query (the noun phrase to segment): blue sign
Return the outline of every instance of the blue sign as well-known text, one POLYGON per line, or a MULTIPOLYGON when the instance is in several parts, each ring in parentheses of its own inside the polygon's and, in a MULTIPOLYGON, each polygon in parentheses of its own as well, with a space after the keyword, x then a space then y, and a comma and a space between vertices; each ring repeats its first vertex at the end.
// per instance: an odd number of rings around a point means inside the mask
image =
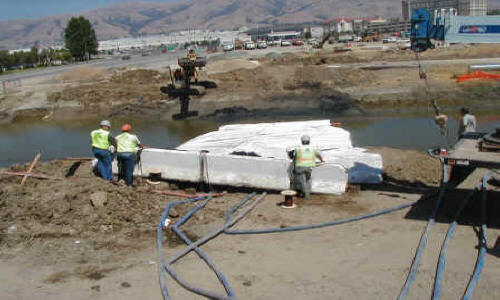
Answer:
POLYGON ((464 34, 500 34, 500 25, 462 25, 459 30, 459 33, 464 34))

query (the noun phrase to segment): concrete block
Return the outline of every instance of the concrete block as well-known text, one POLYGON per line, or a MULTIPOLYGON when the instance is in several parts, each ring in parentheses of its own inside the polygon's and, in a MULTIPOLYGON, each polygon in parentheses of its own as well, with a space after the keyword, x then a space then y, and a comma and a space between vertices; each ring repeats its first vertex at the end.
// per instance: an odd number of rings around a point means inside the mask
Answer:
POLYGON ((343 194, 346 189, 348 179, 348 175, 344 167, 336 164, 324 164, 313 169, 312 176, 312 192, 322 194, 343 194))
POLYGON ((200 174, 202 174, 200 156, 198 152, 170 150, 148 148, 143 151, 141 155, 142 176, 148 176, 151 171, 156 170, 161 171, 163 179, 170 180, 174 180, 194 182, 200 182, 200 174))
POLYGON ((234 186, 239 187, 248 187, 277 190, 282 190, 290 188, 290 181, 288 172, 291 161, 256 157, 229 155, 222 155, 206 154, 207 168, 207 178, 209 183, 234 186))
MULTIPOLYGON (((200 156, 199 152, 189 151, 168 150, 162 149, 149 148, 142 151, 141 158, 141 163, 135 166, 134 173, 135 176, 140 176, 147 177, 151 171, 156 170, 161 171, 163 179, 170 180, 175 180, 193 182, 200 182, 200 174, 202 174, 200 156)), ((113 173, 116 174, 118 173, 117 163, 116 158, 113 163, 113 173)))

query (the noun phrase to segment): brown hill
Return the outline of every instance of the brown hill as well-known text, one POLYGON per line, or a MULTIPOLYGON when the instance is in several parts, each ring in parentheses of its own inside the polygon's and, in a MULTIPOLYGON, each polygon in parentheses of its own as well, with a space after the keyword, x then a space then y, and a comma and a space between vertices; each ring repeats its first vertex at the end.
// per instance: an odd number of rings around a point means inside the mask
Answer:
MULTIPOLYGON (((98 39, 102 40, 144 34, 164 33, 174 30, 191 28, 230 29, 236 26, 250 26, 260 24, 287 23, 322 21, 333 17, 346 16, 377 16, 392 17, 401 15, 401 0, 354 0, 350 1, 334 0, 192 0, 166 4, 152 3, 128 3, 110 6, 95 10, 86 12, 82 14, 90 19, 96 30, 98 39)), ((5 48, 9 49, 32 46, 37 40, 46 45, 56 41, 63 41, 63 29, 71 15, 64 15, 44 18, 35 20, 16 20, 0 22, 0 49, 5 48)), ((489 2, 499 3, 500 0, 493 0, 489 2)))

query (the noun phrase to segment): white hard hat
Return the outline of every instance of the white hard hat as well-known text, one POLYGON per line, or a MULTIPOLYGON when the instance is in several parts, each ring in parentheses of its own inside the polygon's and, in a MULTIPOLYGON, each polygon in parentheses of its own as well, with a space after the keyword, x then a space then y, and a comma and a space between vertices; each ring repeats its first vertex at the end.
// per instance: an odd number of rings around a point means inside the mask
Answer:
POLYGON ((104 126, 111 127, 111 125, 110 121, 106 120, 102 120, 100 123, 100 126, 104 126))
POLYGON ((307 135, 303 135, 301 138, 301 140, 302 144, 306 144, 310 143, 310 137, 307 135))

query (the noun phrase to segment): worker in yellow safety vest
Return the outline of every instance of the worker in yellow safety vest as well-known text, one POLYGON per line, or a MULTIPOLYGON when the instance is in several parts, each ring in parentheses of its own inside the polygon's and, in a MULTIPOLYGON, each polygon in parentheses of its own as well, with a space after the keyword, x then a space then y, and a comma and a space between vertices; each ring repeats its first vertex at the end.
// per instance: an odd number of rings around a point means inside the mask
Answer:
POLYGON ((130 133, 131 129, 131 125, 125 123, 122 127, 122 133, 116 137, 117 147, 117 157, 119 173, 119 180, 123 179, 127 185, 127 186, 131 186, 133 183, 133 173, 134 169, 137 159, 137 154, 139 150, 144 148, 137 136, 130 133))
POLYGON ((308 199, 310 195, 311 189, 311 182, 312 168, 316 167, 316 159, 318 159, 322 162, 324 162, 321 153, 317 150, 310 146, 310 137, 307 135, 303 135, 301 138, 302 145, 288 152, 289 157, 294 160, 294 167, 292 173, 291 184, 293 189, 298 191, 300 196, 308 199))
POLYGON ((91 139, 92 151, 94 155, 97 159, 97 170, 100 176, 104 179, 110 181, 113 179, 112 168, 112 164, 114 148, 116 145, 115 139, 113 137, 110 133, 111 124, 108 120, 104 120, 100 122, 100 128, 91 132, 90 135, 91 139))

